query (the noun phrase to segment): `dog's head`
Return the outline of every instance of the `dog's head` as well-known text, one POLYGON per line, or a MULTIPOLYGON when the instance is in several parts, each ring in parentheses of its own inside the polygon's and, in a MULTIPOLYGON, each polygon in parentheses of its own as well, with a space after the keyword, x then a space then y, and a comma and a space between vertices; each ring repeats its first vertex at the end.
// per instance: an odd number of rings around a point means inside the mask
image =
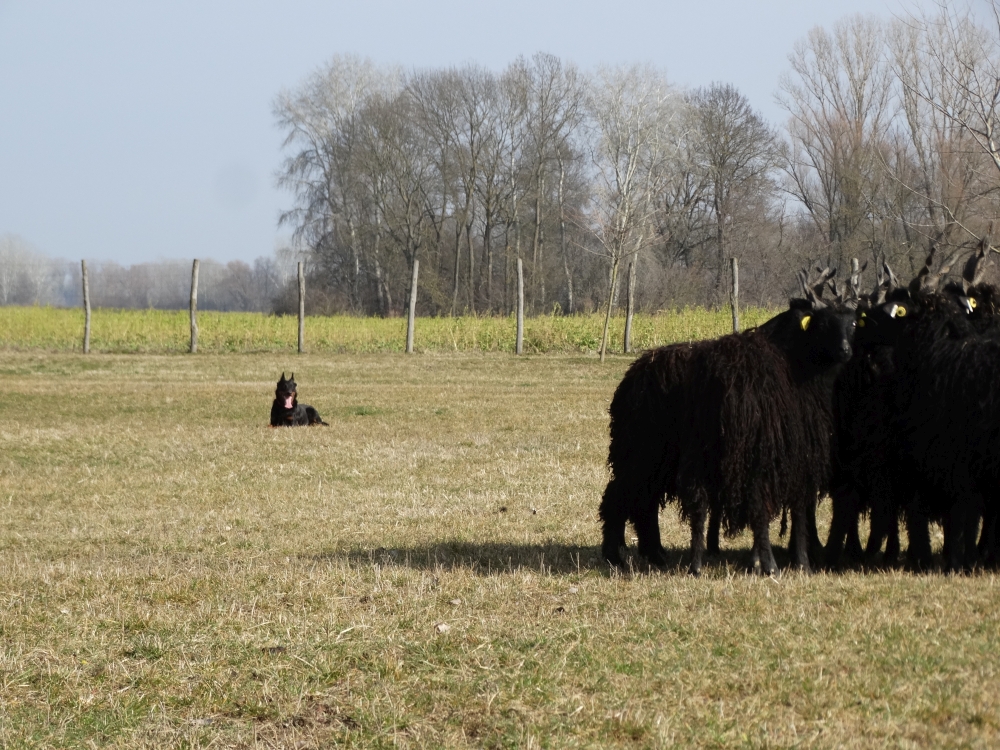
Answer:
POLYGON ((283 372, 277 384, 275 395, 277 400, 281 401, 285 409, 293 409, 297 403, 296 386, 293 372, 290 378, 286 379, 283 372))

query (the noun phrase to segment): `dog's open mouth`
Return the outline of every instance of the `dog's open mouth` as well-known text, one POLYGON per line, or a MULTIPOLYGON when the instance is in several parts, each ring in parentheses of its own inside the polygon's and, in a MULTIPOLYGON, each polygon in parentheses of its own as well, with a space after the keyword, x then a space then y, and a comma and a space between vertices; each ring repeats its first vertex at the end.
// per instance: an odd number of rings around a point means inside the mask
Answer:
POLYGON ((294 394, 284 396, 284 409, 292 409, 293 407, 294 394))

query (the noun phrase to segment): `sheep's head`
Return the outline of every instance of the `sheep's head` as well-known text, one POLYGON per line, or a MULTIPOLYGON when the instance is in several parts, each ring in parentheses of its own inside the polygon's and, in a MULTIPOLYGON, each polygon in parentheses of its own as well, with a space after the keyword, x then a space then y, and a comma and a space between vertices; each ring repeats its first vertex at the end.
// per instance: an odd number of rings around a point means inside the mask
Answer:
POLYGON ((842 363, 850 359, 853 353, 853 340, 857 323, 855 312, 852 308, 838 304, 826 304, 816 307, 807 300, 792 300, 787 314, 798 324, 790 326, 793 340, 793 350, 797 356, 808 362, 818 365, 842 363))
POLYGON ((1000 310, 1000 292, 992 285, 984 282, 985 273, 993 262, 988 258, 991 249, 985 237, 980 243, 978 249, 971 254, 964 265, 960 282, 953 281, 944 286, 943 293, 953 298, 969 315, 971 320, 975 321, 995 317, 1000 310))

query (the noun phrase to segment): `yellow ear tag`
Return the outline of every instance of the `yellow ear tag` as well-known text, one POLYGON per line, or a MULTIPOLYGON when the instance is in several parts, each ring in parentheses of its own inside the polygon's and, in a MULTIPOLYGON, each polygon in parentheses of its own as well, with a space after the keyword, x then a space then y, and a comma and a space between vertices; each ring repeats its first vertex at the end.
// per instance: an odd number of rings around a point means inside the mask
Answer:
POLYGON ((864 314, 862 312, 862 314, 861 318, 857 321, 857 325, 860 327, 865 327, 866 323, 864 314))
POLYGON ((800 320, 800 325, 803 331, 807 330, 811 321, 811 316, 807 315, 800 320))
POLYGON ((907 313, 906 308, 902 306, 898 306, 895 311, 894 317, 904 317, 907 313))
POLYGON ((969 305, 971 309, 975 309, 977 305, 977 301, 975 297, 970 297, 969 299, 968 297, 969 303, 969 305))

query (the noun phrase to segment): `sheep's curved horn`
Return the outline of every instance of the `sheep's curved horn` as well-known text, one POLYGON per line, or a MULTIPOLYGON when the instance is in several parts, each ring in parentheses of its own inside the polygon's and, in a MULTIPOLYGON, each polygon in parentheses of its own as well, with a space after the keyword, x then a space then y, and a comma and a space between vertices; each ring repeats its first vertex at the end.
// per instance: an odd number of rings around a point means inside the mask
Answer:
POLYGON ((931 271, 937 246, 933 244, 923 267, 916 277, 910 283, 909 288, 913 291, 933 292, 937 290, 942 278, 947 275, 956 261, 960 253, 956 251, 934 272, 931 271))
POLYGON ((898 280, 887 263, 883 258, 881 270, 876 277, 876 283, 874 289, 868 296, 869 303, 873 305, 878 305, 884 302, 888 293, 899 286, 898 280))
POLYGON ((883 261, 883 268, 886 274, 889 281, 889 289, 897 288, 900 285, 897 278, 888 265, 887 262, 883 261))
MULTIPOLYGON (((991 247, 989 241, 989 233, 981 240, 977 251, 970 255, 962 271, 963 285, 963 290, 968 291, 970 287, 977 285, 981 282, 987 270, 992 263, 988 258, 991 247)), ((990 229, 992 232, 992 223, 990 229)))
POLYGON ((918 291, 925 288, 926 280, 930 273, 930 269, 933 263, 934 257, 936 250, 936 245, 932 244, 930 250, 923 267, 909 284, 910 291, 918 291))
POLYGON ((828 267, 821 271, 819 277, 814 280, 809 280, 807 270, 801 270, 798 274, 799 281, 804 295, 806 299, 814 309, 820 309, 827 306, 821 298, 824 286, 829 279, 837 273, 828 267))
POLYGON ((802 270, 798 272, 798 277, 803 294, 805 298, 813 309, 820 309, 827 306, 820 298, 821 288, 818 294, 814 285, 809 282, 807 270, 802 270))

